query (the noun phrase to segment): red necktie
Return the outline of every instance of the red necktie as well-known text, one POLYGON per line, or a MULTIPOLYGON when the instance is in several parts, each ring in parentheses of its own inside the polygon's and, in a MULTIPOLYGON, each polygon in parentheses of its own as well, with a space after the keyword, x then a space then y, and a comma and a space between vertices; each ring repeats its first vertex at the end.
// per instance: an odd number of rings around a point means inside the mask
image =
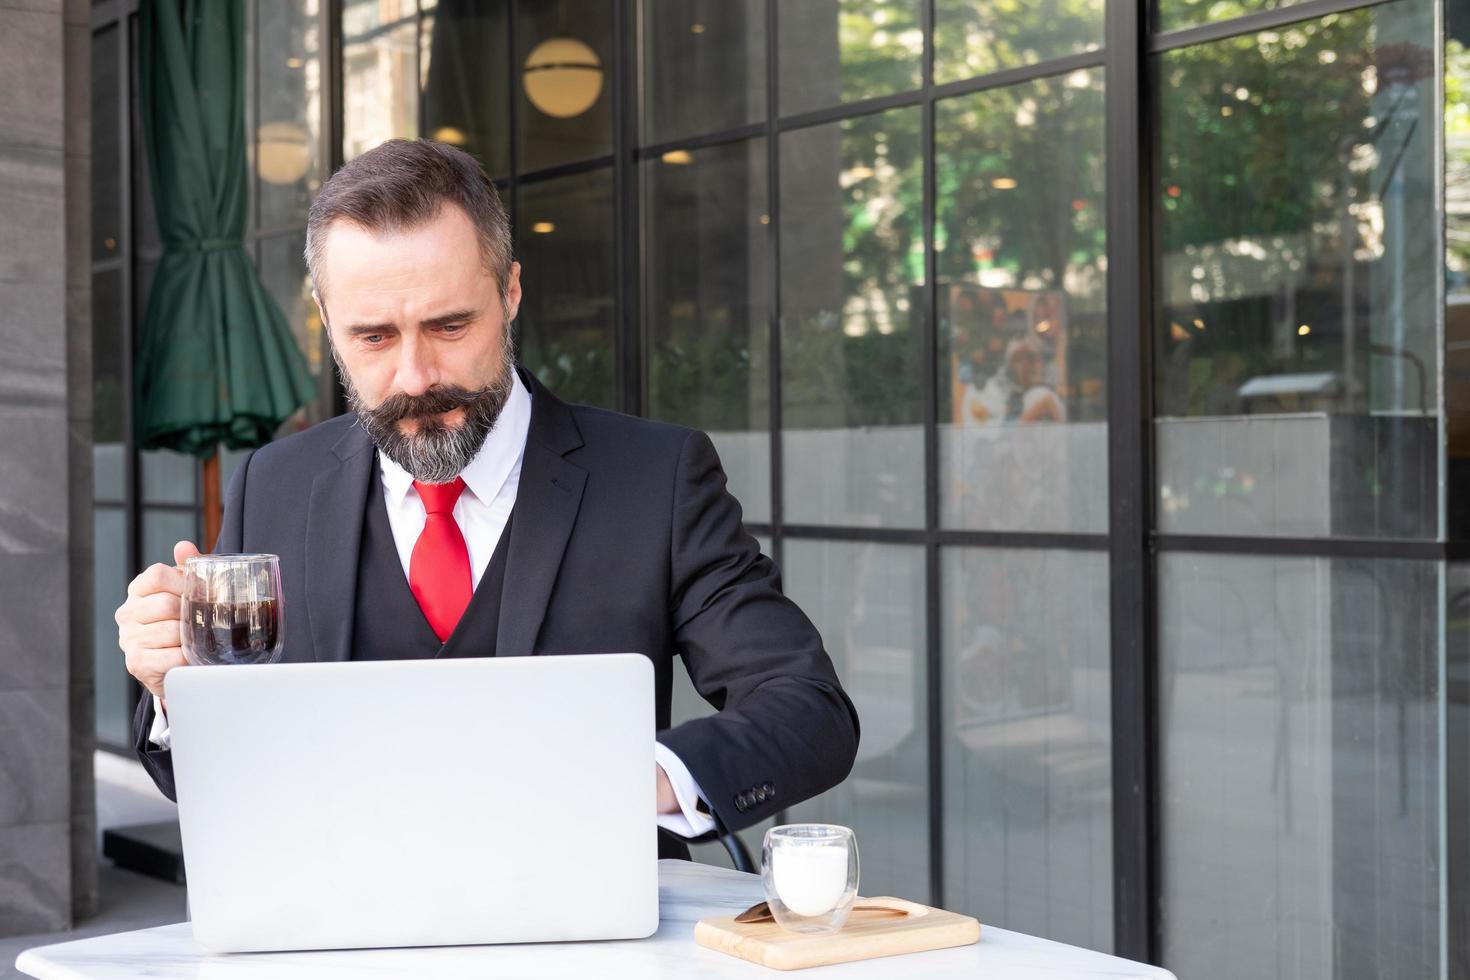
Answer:
POLYGON ((431 627, 442 642, 448 639, 470 601, 473 589, 470 561, 464 537, 453 516, 453 507, 466 485, 458 476, 452 483, 435 484, 413 481, 426 510, 425 525, 412 550, 409 579, 411 590, 431 627))

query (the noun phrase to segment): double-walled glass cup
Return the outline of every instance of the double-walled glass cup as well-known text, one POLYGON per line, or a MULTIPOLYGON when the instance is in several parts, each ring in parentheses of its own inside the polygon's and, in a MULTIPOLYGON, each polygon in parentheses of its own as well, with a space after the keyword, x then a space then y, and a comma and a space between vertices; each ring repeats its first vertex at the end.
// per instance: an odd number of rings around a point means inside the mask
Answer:
POLYGON ((285 623, 278 556, 269 554, 237 554, 229 555, 200 555, 186 559, 180 618, 181 645, 188 662, 195 665, 252 664, 273 663, 280 658, 283 648, 285 623))
POLYGON ((762 856, 762 881, 767 901, 777 925, 789 931, 813 934, 829 934, 839 931, 850 914, 858 890, 859 862, 856 841, 852 830, 844 826, 824 824, 795 824, 775 827, 765 833, 762 856))

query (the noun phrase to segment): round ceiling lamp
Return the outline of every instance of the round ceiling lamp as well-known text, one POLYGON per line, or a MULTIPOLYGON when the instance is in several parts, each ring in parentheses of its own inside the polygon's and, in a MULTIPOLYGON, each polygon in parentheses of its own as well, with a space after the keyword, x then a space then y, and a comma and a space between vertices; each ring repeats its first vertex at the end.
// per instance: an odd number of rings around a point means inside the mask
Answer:
POLYGON ((306 175, 311 165, 311 155, 310 136, 302 126, 289 122, 270 122, 260 126, 257 135, 256 161, 257 171, 261 179, 274 185, 288 185, 296 183, 306 175))
POLYGON ((536 46, 526 60, 523 76, 527 97, 536 108, 547 115, 558 118, 572 118, 588 110, 596 103, 603 87, 603 73, 600 61, 591 47, 576 38, 563 36, 549 39, 536 46))

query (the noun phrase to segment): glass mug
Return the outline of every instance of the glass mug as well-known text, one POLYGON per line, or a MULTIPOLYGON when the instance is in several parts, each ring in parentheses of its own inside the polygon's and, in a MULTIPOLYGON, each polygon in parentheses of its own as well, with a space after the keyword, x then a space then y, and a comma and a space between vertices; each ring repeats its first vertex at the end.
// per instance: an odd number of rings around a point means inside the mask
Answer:
POLYGON ((830 934, 840 930, 849 916, 857 894, 859 875, 858 851, 853 830, 843 826, 826 824, 795 824, 774 827, 765 833, 762 852, 762 882, 768 905, 777 924, 788 931, 812 934, 830 934))
POLYGON ((285 626, 278 555, 267 554, 228 554, 192 556, 185 561, 180 621, 181 646, 188 662, 195 665, 230 665, 275 663, 282 655, 285 626))

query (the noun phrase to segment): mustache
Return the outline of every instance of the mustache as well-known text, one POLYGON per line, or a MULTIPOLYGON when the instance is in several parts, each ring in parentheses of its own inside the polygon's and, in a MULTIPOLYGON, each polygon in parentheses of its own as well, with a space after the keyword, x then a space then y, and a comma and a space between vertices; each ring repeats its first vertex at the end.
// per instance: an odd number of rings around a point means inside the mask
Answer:
POLYGON ((456 409, 469 409, 493 392, 493 386, 472 390, 456 385, 434 385, 418 396, 401 392, 388 396, 379 405, 367 411, 375 420, 390 424, 409 419, 417 419, 441 415, 456 409))

